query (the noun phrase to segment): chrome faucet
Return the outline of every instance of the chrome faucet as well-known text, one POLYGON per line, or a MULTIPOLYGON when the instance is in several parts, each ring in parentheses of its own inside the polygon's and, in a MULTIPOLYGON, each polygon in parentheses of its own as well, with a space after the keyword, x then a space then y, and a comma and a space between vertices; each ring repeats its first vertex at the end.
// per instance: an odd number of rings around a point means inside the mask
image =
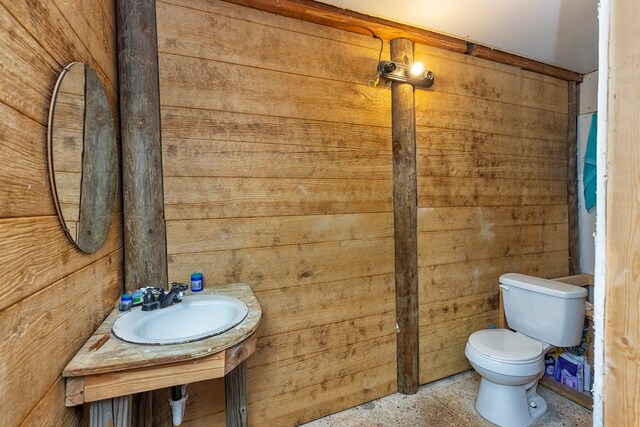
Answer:
POLYGON ((165 308, 182 301, 184 295, 184 291, 188 288, 186 284, 182 283, 176 283, 172 283, 171 289, 167 293, 162 289, 152 287, 148 288, 145 294, 141 309, 144 311, 151 311, 160 308, 165 308), (155 294, 159 294, 157 300, 155 294))

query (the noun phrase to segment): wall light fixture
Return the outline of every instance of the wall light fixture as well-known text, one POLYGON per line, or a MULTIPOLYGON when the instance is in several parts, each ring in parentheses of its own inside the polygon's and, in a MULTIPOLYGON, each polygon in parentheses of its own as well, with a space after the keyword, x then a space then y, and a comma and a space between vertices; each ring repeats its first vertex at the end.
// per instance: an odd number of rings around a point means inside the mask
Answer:
POLYGON ((435 76, 431 71, 425 70, 423 65, 421 63, 417 62, 410 66, 401 63, 389 61, 380 61, 378 65, 378 72, 380 76, 386 79, 410 84, 417 87, 429 88, 433 85, 435 76))

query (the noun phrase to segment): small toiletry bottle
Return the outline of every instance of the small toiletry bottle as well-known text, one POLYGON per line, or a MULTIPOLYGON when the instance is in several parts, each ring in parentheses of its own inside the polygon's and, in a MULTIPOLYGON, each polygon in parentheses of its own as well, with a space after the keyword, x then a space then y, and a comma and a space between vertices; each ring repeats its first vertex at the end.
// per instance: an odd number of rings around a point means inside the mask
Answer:
POLYGON ((128 293, 124 293, 121 297, 119 306, 119 310, 123 312, 126 311, 130 310, 132 306, 132 298, 130 294, 128 293))
POLYGON ((145 291, 141 289, 134 291, 132 295, 132 304, 133 306, 140 305, 143 301, 145 291))
POLYGON ((194 292, 199 292, 203 290, 204 284, 203 274, 201 273, 193 273, 191 276, 191 291, 194 292))

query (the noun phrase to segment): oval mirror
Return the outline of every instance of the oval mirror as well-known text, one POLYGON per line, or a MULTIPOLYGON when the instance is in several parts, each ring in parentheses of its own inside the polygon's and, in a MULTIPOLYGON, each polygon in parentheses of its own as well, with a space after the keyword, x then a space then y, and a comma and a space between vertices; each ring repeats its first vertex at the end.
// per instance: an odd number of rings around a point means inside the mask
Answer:
POLYGON ((49 113, 48 148, 49 173, 57 212, 64 231, 79 249, 87 253, 92 253, 98 250, 106 240, 112 220, 116 199, 117 177, 117 150, 110 107, 104 90, 95 72, 88 66, 82 63, 72 63, 63 70, 55 86, 49 113))

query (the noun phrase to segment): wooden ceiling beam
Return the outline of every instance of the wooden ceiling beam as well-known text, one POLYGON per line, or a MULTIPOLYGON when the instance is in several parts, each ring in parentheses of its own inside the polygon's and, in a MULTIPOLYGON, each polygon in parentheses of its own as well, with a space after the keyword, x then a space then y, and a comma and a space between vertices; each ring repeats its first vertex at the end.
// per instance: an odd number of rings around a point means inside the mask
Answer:
POLYGON ((435 32, 348 10, 311 0, 223 0, 227 2, 281 15, 352 32, 371 36, 376 35, 386 40, 391 40, 397 38, 407 38, 414 42, 469 55, 513 66, 568 81, 582 82, 582 77, 579 73, 474 43, 467 43, 467 41, 435 32))

